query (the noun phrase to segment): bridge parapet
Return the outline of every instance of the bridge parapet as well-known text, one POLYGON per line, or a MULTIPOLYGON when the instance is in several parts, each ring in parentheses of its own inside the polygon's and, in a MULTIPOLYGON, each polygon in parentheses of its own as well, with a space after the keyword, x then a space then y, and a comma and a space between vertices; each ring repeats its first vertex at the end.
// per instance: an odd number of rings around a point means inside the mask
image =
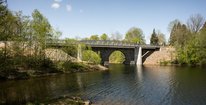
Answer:
POLYGON ((144 49, 153 49, 160 48, 160 46, 156 46, 147 44, 142 45, 144 44, 131 43, 131 42, 122 41, 106 40, 89 40, 73 41, 61 40, 58 40, 54 41, 47 41, 47 44, 51 45, 66 46, 68 45, 66 44, 70 45, 81 44, 85 44, 91 46, 107 47, 118 47, 129 48, 142 47, 144 49))
POLYGON ((108 40, 82 40, 79 42, 81 42, 88 45, 98 45, 102 46, 100 45, 107 46, 130 46, 134 47, 139 45, 139 44, 122 41, 118 41, 108 40))

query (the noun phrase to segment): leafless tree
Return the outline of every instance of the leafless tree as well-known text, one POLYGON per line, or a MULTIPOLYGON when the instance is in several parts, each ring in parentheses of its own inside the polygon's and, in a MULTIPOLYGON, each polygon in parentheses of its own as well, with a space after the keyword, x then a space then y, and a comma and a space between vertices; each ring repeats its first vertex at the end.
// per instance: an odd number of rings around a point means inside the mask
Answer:
POLYGON ((205 21, 204 17, 199 14, 193 14, 195 15, 191 15, 187 22, 187 26, 189 30, 190 28, 190 31, 196 33, 200 30, 203 25, 205 21))

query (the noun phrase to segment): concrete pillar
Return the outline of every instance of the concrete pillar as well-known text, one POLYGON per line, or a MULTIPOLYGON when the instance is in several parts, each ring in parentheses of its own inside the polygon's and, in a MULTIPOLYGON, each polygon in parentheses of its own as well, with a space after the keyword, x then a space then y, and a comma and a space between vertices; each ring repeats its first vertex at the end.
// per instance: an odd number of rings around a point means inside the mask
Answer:
POLYGON ((78 49, 77 54, 77 61, 80 62, 82 61, 82 56, 81 45, 79 43, 78 46, 77 51, 78 49))
POLYGON ((135 62, 135 65, 137 63, 138 53, 138 49, 140 48, 136 47, 135 47, 134 51, 135 49, 134 53, 134 57, 136 58, 134 58, 135 62))
POLYGON ((142 47, 139 47, 138 56, 136 65, 137 64, 138 65, 142 65, 142 47))

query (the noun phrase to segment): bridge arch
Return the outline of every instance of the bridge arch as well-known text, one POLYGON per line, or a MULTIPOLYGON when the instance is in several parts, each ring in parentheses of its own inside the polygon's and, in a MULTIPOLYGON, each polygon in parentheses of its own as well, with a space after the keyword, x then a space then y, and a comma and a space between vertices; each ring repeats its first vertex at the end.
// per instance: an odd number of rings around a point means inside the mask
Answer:
POLYGON ((124 54, 125 58, 125 62, 124 60, 123 64, 129 64, 133 61, 134 63, 135 59, 135 49, 133 48, 115 48, 117 47, 113 48, 109 47, 108 48, 102 47, 92 47, 92 50, 96 52, 100 52, 100 56, 102 60, 101 59, 101 64, 108 64, 109 62, 109 58, 112 53, 112 52, 116 51, 120 51, 124 54))

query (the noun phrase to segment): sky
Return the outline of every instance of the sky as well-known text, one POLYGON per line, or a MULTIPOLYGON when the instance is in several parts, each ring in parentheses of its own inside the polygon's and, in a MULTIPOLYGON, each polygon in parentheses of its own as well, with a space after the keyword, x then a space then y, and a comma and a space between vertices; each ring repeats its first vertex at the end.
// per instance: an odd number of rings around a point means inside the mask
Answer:
POLYGON ((167 40, 170 34, 168 31, 168 24, 172 21, 176 19, 180 20, 182 23, 186 23, 188 19, 191 15, 197 14, 201 14, 206 19, 206 0, 7 0, 8 4, 8 8, 13 11, 22 11, 24 15, 32 16, 31 15, 34 9, 38 9, 49 21, 51 25, 55 28, 61 30, 62 34, 61 38, 83 38, 88 37, 92 35, 101 35, 105 33, 111 36, 111 34, 119 32, 124 38, 126 33, 130 28, 135 27, 142 29, 147 43, 149 43, 150 37, 153 31, 153 29, 161 31, 166 37, 167 40))

